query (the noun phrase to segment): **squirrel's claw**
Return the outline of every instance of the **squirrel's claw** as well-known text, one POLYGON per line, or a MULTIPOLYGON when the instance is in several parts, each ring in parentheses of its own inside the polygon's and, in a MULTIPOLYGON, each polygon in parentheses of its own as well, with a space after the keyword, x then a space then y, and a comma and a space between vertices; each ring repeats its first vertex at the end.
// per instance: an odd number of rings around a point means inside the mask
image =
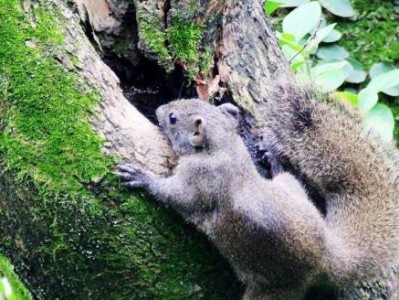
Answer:
POLYGON ((116 169, 117 169, 114 173, 116 176, 122 180, 124 185, 129 188, 135 188, 147 186, 146 185, 148 174, 139 166, 132 163, 125 163, 117 166, 116 169))

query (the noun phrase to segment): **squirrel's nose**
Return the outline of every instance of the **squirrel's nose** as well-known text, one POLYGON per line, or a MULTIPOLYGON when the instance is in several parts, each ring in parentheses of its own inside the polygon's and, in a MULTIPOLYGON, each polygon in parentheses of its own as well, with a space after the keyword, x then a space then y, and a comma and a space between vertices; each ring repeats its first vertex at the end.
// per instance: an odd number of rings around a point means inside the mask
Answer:
POLYGON ((155 112, 159 123, 161 123, 162 120, 165 112, 165 105, 162 105, 158 107, 155 112))

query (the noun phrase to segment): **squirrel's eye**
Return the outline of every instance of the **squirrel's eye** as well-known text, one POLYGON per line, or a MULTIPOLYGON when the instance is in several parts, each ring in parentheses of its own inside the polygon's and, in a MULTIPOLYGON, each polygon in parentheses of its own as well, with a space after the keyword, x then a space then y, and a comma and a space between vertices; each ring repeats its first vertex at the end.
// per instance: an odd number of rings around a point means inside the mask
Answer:
POLYGON ((174 113, 170 113, 169 116, 169 121, 171 125, 172 123, 172 125, 176 123, 177 122, 177 118, 174 113))

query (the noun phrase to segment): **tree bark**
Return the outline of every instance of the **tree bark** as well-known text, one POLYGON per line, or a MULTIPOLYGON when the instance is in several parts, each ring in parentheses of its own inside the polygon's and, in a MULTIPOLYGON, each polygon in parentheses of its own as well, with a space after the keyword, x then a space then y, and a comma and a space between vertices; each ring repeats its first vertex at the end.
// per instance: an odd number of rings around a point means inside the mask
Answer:
MULTIPOLYGON (((181 0, 117 1, 112 0, 40 1, 36 2, 11 0, 0 6, 4 16, 11 10, 17 10, 21 25, 18 30, 39 30, 41 23, 50 18, 63 38, 61 46, 34 39, 26 41, 19 47, 37 48, 50 62, 73 76, 77 92, 99 98, 98 104, 90 109, 88 120, 96 134, 102 138, 102 155, 114 157, 114 161, 135 160, 158 173, 166 173, 177 161, 167 142, 157 128, 144 114, 150 114, 150 120, 157 105, 177 97, 188 97, 198 95, 206 100, 235 101, 246 113, 248 124, 256 123, 258 105, 272 97, 275 84, 293 78, 279 48, 273 30, 264 15, 260 0, 204 1, 181 0)), ((0 163, 0 251, 10 259, 35 299, 239 299, 243 290, 232 272, 214 248, 201 235, 166 208, 159 208, 149 196, 139 191, 127 193, 112 176, 112 164, 97 178, 87 175, 78 176, 67 166, 74 165, 75 153, 82 145, 77 142, 60 154, 65 158, 65 178, 79 177, 73 182, 79 187, 75 190, 52 188, 51 174, 39 163, 46 160, 45 152, 34 162, 26 161, 24 157, 18 157, 20 165, 13 163, 18 148, 11 148, 9 140, 23 134, 23 130, 16 127, 13 116, 24 107, 16 100, 20 96, 17 82, 12 89, 1 87, 0 106, 0 163)), ((12 72, 1 71, 5 73, 0 82, 13 82, 12 72)), ((52 99, 38 99, 25 94, 28 100, 37 101, 37 107, 52 99)), ((25 143, 36 143, 33 137, 26 136, 25 143)), ((256 135, 249 126, 248 135, 256 135)), ((1 70, 8 70, 2 61, 1 70)), ((63 122, 62 110, 58 122, 63 122)), ((74 137, 79 132, 68 132, 74 137)), ((43 84, 40 89, 50 88, 43 84)), ((47 136, 56 134, 50 131, 47 136)))

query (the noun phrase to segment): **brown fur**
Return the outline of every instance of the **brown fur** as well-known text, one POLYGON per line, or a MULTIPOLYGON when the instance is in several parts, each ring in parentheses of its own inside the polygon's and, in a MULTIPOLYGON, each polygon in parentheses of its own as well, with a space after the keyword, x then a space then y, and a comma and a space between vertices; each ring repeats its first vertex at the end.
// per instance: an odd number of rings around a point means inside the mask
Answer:
MULTIPOLYGON (((316 95, 303 90, 280 87, 262 112, 262 122, 259 126, 263 133, 263 138, 283 160, 287 159, 293 167, 302 176, 325 197, 326 205, 325 225, 331 242, 328 246, 332 254, 326 266, 328 279, 340 287, 341 299, 398 299, 398 287, 392 268, 398 264, 399 244, 399 185, 398 152, 392 143, 385 142, 371 129, 365 126, 357 112, 334 99, 316 100, 316 95), (369 282, 368 292, 359 291, 360 287, 356 287, 360 281, 369 282), (377 286, 384 284, 388 286, 376 293, 377 286), (352 296, 355 290, 364 296, 352 296)), ((308 234, 304 231, 299 235, 304 237, 308 234)))
POLYGON ((238 111, 231 105, 214 106, 198 100, 179 100, 158 108, 157 115, 161 127, 169 138, 174 149, 179 156, 179 161, 171 176, 161 177, 133 164, 126 164, 119 167, 118 175, 131 187, 145 187, 159 200, 172 206, 187 220, 193 223, 208 236, 232 265, 238 276, 248 286, 243 299, 259 300, 268 299, 302 299, 309 284, 326 280, 341 288, 344 300, 354 281, 382 276, 380 270, 387 271, 395 262, 399 243, 398 234, 397 180, 391 160, 384 156, 389 148, 381 148, 380 143, 370 141, 367 134, 354 130, 351 134, 342 129, 347 125, 355 126, 357 120, 354 114, 336 111, 327 104, 311 102, 310 107, 297 100, 288 101, 286 105, 275 105, 264 113, 267 121, 260 125, 276 152, 281 156, 288 157, 293 165, 301 170, 321 191, 327 198, 328 213, 324 218, 310 200, 300 183, 289 173, 281 173, 272 180, 266 180, 259 175, 241 139, 236 132, 238 111), (345 139, 346 145, 337 144, 337 134, 345 139), (339 128, 333 129, 328 114, 339 128), (364 144, 359 146, 360 156, 353 145, 364 144), (171 124, 171 115, 178 120, 171 124), (368 163, 358 165, 358 161, 368 163))

